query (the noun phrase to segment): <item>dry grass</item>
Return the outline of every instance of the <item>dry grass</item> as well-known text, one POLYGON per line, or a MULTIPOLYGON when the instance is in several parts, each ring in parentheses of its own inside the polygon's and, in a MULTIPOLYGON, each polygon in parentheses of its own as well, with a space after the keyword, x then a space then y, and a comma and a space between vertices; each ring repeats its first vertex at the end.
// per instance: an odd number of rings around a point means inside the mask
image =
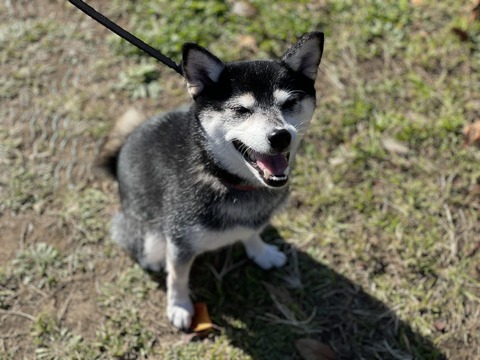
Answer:
MULTIPOLYGON (((401 1, 397 3, 373 1, 292 2, 282 9, 272 3, 252 0, 258 16, 241 19, 230 12, 232 2, 206 1, 210 21, 200 28, 195 17, 178 39, 178 18, 162 16, 162 37, 154 13, 164 1, 91 2, 156 45, 164 38, 173 56, 180 42, 196 38, 228 57, 263 57, 279 53, 298 33, 317 26, 326 31, 327 44, 318 82, 319 108, 298 160, 291 203, 264 236, 270 241, 285 238, 280 243, 291 259, 285 269, 265 273, 246 260, 240 246, 199 257, 191 280, 196 300, 207 302, 212 319, 223 329, 205 340, 191 343, 169 325, 165 315, 164 275, 145 273, 108 239, 108 221, 118 204, 114 182, 94 175, 92 165, 112 121, 134 103, 149 115, 187 101, 182 80, 168 70, 134 54, 98 26, 64 1, 20 1, 0 3, 0 308, 0 359, 34 358, 51 359, 81 358, 256 359, 300 359, 294 342, 308 337, 329 345, 339 359, 476 359, 480 357, 480 191, 480 151, 463 146, 462 127, 480 117, 480 26, 470 13, 474 2, 401 1), (221 32, 211 26, 214 13, 222 24, 221 32)), ((196 2, 170 4, 176 13, 196 2)))

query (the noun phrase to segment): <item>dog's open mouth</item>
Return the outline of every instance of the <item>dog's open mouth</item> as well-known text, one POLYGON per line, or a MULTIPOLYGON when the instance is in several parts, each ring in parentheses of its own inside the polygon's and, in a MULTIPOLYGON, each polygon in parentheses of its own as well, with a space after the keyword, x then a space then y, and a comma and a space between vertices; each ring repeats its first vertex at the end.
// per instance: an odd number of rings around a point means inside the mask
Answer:
POLYGON ((289 159, 290 153, 283 153, 271 155, 269 154, 261 154, 251 149, 238 140, 233 140, 233 144, 237 151, 241 153, 246 161, 258 172, 266 184, 273 187, 280 187, 284 185, 288 182, 289 166, 289 159))

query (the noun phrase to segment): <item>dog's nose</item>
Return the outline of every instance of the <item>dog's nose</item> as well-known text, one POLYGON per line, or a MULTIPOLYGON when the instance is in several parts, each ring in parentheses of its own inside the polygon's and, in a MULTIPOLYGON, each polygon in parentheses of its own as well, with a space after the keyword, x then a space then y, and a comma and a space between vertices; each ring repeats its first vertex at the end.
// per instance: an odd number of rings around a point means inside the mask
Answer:
POLYGON ((289 131, 285 129, 274 129, 267 137, 271 146, 274 150, 281 151, 287 148, 290 144, 292 136, 291 135, 289 131))

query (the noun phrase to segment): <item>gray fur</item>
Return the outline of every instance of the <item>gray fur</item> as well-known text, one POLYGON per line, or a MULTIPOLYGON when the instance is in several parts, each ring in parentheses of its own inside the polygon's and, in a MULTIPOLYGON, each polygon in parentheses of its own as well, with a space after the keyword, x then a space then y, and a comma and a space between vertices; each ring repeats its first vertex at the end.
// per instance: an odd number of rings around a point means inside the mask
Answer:
POLYGON ((282 60, 224 63, 203 48, 193 44, 185 44, 183 66, 189 91, 195 102, 188 111, 175 111, 151 118, 136 128, 128 137, 119 151, 116 169, 122 208, 112 221, 112 237, 130 253, 145 268, 157 270, 166 265, 167 276, 168 306, 167 313, 175 327, 189 328, 193 309, 188 293, 188 274, 193 260, 198 254, 242 240, 246 248, 247 255, 263 268, 282 266, 287 258, 275 246, 264 244, 259 235, 272 216, 285 202, 289 192, 288 173, 300 140, 310 120, 315 102, 314 80, 323 48, 323 33, 309 33, 287 52, 282 60), (273 145, 272 137, 279 133, 290 135, 273 145))

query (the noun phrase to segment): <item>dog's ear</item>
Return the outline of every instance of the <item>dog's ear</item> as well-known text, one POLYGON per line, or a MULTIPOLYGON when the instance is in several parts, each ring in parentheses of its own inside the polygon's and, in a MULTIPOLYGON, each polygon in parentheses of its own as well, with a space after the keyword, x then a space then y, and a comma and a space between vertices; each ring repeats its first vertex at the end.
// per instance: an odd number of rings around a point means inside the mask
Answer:
POLYGON ((321 32, 312 32, 306 34, 299 39, 297 43, 290 48, 283 56, 281 60, 284 63, 290 68, 296 72, 301 73, 314 81, 316 79, 318 67, 320 63, 323 52, 324 40, 324 34, 321 32))
POLYGON ((194 43, 186 43, 183 47, 183 58, 182 63, 184 75, 187 83, 188 91, 194 100, 207 86, 208 86, 217 82, 225 66, 223 62, 214 55, 204 48, 194 43))

